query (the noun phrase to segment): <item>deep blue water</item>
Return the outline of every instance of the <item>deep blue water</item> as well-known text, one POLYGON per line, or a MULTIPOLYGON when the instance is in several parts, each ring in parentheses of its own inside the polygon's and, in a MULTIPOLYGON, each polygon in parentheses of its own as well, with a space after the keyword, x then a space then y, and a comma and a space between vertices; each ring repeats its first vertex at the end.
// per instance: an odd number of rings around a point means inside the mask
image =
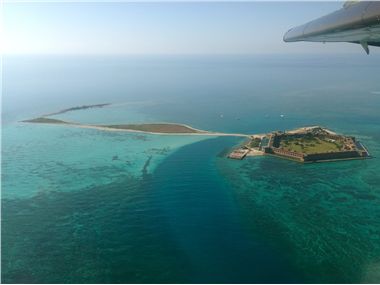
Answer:
POLYGON ((298 282, 325 283, 380 282, 380 260, 380 164, 377 158, 380 153, 380 104, 379 57, 359 55, 330 56, 274 56, 60 57, 4 57, 2 153, 2 282, 77 283, 212 283, 285 283, 298 282), (56 117, 69 120, 90 123, 179 122, 203 129, 231 132, 258 133, 318 124, 359 138, 369 149, 374 158, 370 160, 304 165, 268 157, 249 158, 243 161, 233 161, 224 157, 228 150, 242 142, 239 138, 211 138, 144 135, 24 124, 20 120, 74 106, 105 102, 115 103, 107 108, 70 112, 56 117))
POLYGON ((166 219, 167 225, 178 247, 191 263, 188 282, 205 283, 248 283, 253 281, 267 283, 294 282, 302 280, 284 257, 256 234, 249 232, 243 223, 233 195, 220 176, 215 168, 211 168, 219 154, 233 145, 236 140, 223 138, 219 139, 209 140, 184 147, 166 160, 154 173, 154 197, 166 219), (275 276, 271 273, 273 268, 277 268, 275 276))

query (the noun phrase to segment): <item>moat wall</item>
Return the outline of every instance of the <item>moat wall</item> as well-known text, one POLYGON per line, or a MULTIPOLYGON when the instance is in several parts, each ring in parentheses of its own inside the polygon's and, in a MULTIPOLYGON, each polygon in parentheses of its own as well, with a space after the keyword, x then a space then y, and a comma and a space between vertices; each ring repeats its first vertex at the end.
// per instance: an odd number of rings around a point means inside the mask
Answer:
POLYGON ((303 162, 321 161, 325 160, 348 159, 355 158, 366 157, 366 155, 362 155, 357 151, 347 151, 333 152, 313 154, 305 154, 294 152, 288 151, 283 149, 275 148, 267 148, 266 147, 265 152, 269 154, 272 154, 297 160, 303 162))
POLYGON ((361 155, 356 151, 342 151, 340 152, 333 152, 325 153, 313 154, 309 154, 304 156, 304 161, 314 161, 325 160, 344 159, 361 157, 361 155))

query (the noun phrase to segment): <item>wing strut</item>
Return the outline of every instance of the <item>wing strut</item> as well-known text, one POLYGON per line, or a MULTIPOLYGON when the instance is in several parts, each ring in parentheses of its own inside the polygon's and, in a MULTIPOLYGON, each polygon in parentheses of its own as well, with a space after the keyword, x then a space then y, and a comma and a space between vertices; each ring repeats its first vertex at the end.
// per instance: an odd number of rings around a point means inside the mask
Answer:
POLYGON ((369 50, 368 43, 365 41, 361 41, 360 43, 363 48, 367 54, 368 55, 369 54, 369 50))

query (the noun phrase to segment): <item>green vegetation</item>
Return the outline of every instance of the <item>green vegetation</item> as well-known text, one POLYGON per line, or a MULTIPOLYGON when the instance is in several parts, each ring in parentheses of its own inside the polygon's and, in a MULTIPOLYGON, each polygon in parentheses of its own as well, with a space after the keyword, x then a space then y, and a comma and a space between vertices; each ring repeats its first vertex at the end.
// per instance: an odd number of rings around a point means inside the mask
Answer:
MULTIPOLYGON (((205 133, 184 125, 178 124, 151 123, 153 124, 131 124, 109 125, 89 125, 86 127, 97 127, 113 129, 126 130, 130 130, 146 132, 161 133, 170 133, 174 134, 176 133, 180 134, 187 133, 205 133)), ((74 123, 62 121, 62 120, 43 117, 40 117, 32 119, 22 121, 22 122, 33 123, 62 124, 83 125, 79 123, 74 123)))
POLYGON ((198 131, 186 126, 177 124, 123 124, 119 125, 101 125, 98 127, 103 127, 115 129, 121 129, 132 130, 148 132, 163 133, 199 133, 199 131, 198 131))
POLYGON ((61 120, 48 118, 44 117, 33 118, 35 119, 25 120, 21 122, 36 123, 40 123, 57 124, 67 124, 67 122, 61 120))
POLYGON ((329 140, 321 136, 306 135, 306 136, 299 138, 291 136, 286 137, 281 139, 280 143, 280 147, 281 147, 289 151, 291 151, 308 154, 317 153, 322 153, 340 151, 342 150, 343 146, 341 142, 329 140))
POLYGON ((250 143, 250 147, 255 148, 259 147, 261 142, 261 139, 259 138, 255 138, 253 139, 252 139, 250 143))

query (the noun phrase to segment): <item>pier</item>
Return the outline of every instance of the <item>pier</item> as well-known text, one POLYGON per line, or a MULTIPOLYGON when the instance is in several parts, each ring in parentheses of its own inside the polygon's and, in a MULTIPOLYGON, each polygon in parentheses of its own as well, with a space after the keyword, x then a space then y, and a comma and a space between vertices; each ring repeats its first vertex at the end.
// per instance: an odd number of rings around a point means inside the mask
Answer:
POLYGON ((237 149, 231 152, 228 156, 228 158, 241 160, 244 159, 249 152, 250 150, 248 149, 241 148, 237 149))

